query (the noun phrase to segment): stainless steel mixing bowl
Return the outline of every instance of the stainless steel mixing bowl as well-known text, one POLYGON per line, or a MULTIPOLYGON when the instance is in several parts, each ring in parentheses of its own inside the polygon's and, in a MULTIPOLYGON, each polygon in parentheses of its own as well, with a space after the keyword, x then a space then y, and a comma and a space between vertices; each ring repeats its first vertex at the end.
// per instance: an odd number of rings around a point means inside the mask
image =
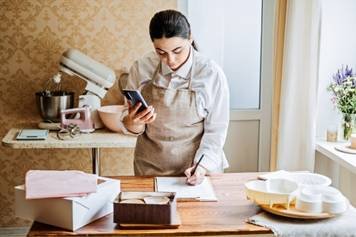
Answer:
POLYGON ((60 112, 62 109, 66 109, 73 108, 74 100, 74 92, 56 91, 52 92, 46 91, 36 92, 36 101, 39 112, 44 121, 60 122, 60 112))

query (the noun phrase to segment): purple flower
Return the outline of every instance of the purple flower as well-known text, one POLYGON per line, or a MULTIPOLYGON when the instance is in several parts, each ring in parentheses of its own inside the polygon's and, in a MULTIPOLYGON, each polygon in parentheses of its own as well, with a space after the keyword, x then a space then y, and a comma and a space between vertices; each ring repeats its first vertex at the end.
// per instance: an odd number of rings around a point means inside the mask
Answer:
POLYGON ((341 69, 338 69, 337 73, 333 75, 333 78, 335 82, 337 85, 341 85, 345 80, 346 78, 351 77, 354 75, 352 71, 352 68, 349 68, 347 64, 345 68, 344 69, 343 65, 341 69))

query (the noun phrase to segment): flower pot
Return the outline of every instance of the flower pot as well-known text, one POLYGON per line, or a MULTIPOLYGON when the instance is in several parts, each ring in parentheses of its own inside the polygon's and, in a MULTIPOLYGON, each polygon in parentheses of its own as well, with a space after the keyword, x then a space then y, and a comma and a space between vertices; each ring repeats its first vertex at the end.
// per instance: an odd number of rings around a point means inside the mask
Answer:
POLYGON ((350 138, 352 133, 355 132, 356 120, 356 114, 352 114, 344 113, 343 116, 343 125, 342 123, 343 129, 343 136, 344 140, 348 141, 350 138))

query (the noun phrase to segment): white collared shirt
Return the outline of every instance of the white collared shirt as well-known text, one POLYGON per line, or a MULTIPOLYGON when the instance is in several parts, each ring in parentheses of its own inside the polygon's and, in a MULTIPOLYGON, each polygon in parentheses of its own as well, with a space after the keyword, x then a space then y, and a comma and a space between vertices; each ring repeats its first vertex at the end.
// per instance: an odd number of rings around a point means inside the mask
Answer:
POLYGON ((220 172, 229 166, 223 150, 229 122, 229 92, 227 80, 221 68, 214 62, 204 57, 192 48, 188 60, 176 71, 172 71, 166 64, 162 63, 155 52, 151 52, 139 60, 135 61, 128 73, 120 77, 120 87, 123 89, 137 89, 141 90, 143 86, 151 80, 155 71, 161 62, 160 73, 163 77, 154 83, 160 87, 178 89, 184 89, 188 88, 190 76, 193 76, 192 88, 196 93, 196 100, 198 113, 204 120, 204 133, 199 147, 195 155, 195 163, 203 153, 205 158, 199 163, 210 172, 220 172), (192 63, 195 63, 193 75, 191 74, 192 63))

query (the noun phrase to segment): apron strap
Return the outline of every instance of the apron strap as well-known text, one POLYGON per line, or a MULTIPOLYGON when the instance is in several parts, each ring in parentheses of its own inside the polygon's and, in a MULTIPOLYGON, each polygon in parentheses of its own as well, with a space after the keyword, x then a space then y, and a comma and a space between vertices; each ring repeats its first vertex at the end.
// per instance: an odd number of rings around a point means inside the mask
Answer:
MULTIPOLYGON (((194 70, 195 63, 194 56, 194 49, 190 49, 193 51, 190 53, 193 53, 192 57, 193 57, 192 61, 192 65, 190 71, 190 76, 188 84, 188 90, 191 91, 192 89, 192 82, 194 70)), ((155 84, 157 84, 158 77, 156 76, 158 75, 160 70, 161 70, 162 64, 161 66, 162 62, 160 60, 153 74, 152 79, 151 81, 155 84)))
POLYGON ((151 84, 157 84, 157 81, 156 80, 158 79, 157 75, 158 75, 161 68, 161 62, 160 60, 153 74, 151 82, 153 83, 151 84))
MULTIPOLYGON (((192 89, 192 71, 193 71, 192 69, 190 73, 191 73, 189 80, 188 89, 190 92, 192 89)), ((193 66, 192 65, 192 67, 193 67, 193 66)))
POLYGON ((195 67, 194 49, 191 46, 191 52, 189 53, 192 53, 192 65, 190 71, 190 75, 188 76, 190 76, 189 80, 188 89, 190 92, 192 89, 192 85, 193 75, 195 67))

